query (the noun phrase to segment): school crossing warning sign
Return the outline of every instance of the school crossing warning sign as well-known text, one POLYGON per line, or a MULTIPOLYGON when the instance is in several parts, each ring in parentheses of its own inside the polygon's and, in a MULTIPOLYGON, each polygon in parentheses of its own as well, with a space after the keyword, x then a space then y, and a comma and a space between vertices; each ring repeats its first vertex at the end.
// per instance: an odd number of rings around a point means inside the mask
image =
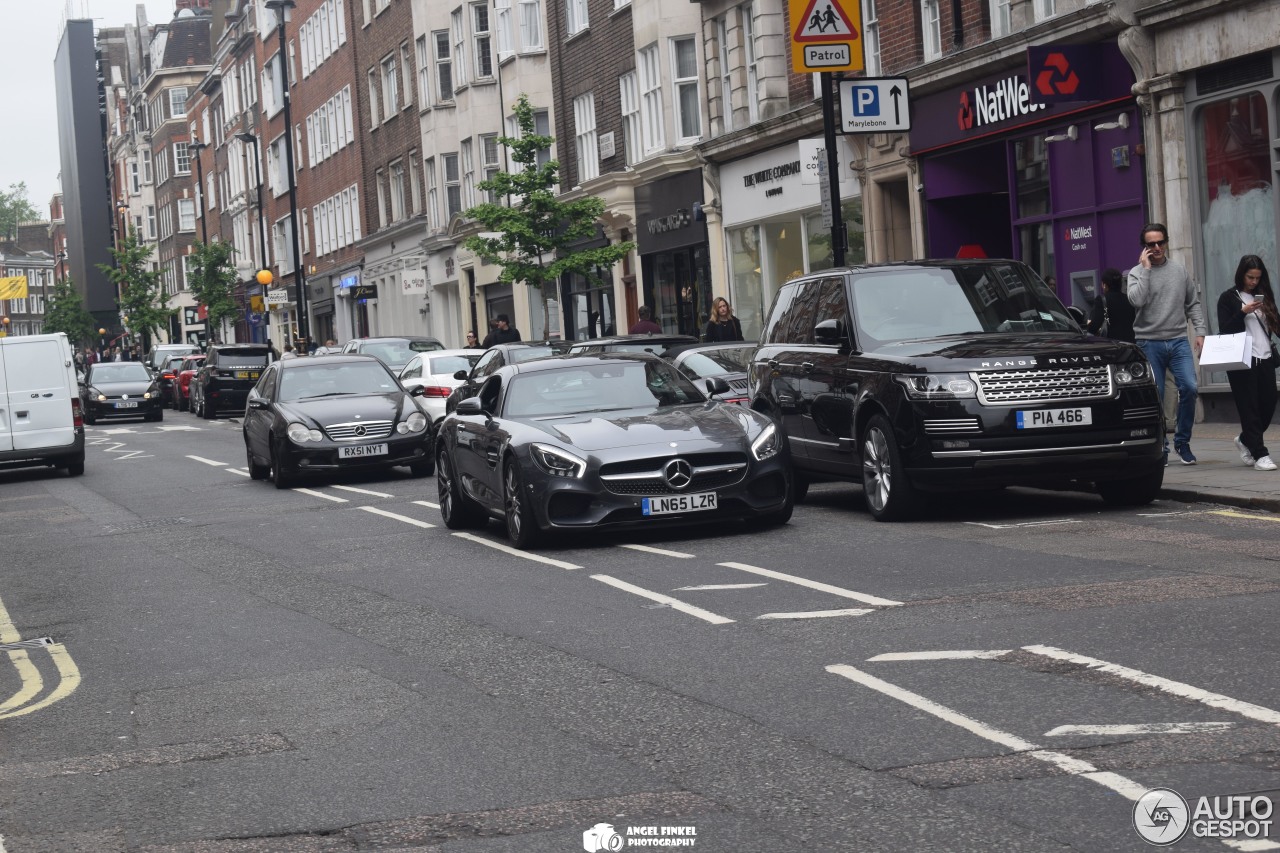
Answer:
POLYGON ((855 71, 864 69, 863 51, 859 26, 861 17, 860 0, 788 0, 792 30, 792 48, 793 70, 799 73, 810 73, 828 71, 855 71))

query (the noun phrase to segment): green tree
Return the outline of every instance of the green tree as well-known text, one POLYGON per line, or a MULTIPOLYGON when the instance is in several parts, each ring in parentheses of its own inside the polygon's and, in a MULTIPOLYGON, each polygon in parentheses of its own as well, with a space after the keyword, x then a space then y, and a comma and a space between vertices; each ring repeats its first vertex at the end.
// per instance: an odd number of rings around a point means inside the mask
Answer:
MULTIPOLYGON (((463 244, 486 262, 501 266, 500 283, 522 283, 541 290, 549 286, 553 294, 559 277, 570 272, 603 284, 597 270, 610 268, 634 249, 634 243, 628 242, 587 249, 570 249, 571 244, 594 237, 605 208, 603 200, 589 196, 563 202, 554 191, 559 182, 559 164, 554 160, 538 165, 538 152, 550 146, 554 138, 537 134, 533 109, 523 93, 513 107, 519 130, 518 137, 501 136, 498 141, 509 150, 514 172, 501 171, 478 185, 480 189, 507 199, 510 205, 486 203, 470 208, 464 215, 480 223, 490 233, 468 237, 463 244)), ((549 304, 543 299, 544 329, 549 329, 549 304)))
POLYGON ((40 219, 40 214, 37 208, 30 202, 25 182, 10 184, 8 191, 0 191, 0 238, 12 240, 17 238, 17 228, 21 223, 40 219))
POLYGON ((93 317, 84 306, 82 297, 75 289, 69 278, 56 283, 47 300, 43 329, 47 333, 65 332, 73 344, 84 344, 92 341, 97 336, 93 317))
POLYGON ((215 241, 209 244, 196 242, 193 247, 188 268, 188 287, 198 302, 206 307, 211 338, 221 330, 223 322, 237 317, 241 311, 234 298, 234 289, 239 277, 232 259, 235 249, 229 242, 215 241))
POLYGON ((163 291, 161 271, 148 269, 148 263, 152 250, 139 240, 136 229, 131 228, 126 237, 121 240, 118 248, 110 249, 116 265, 97 264, 99 268, 115 286, 119 295, 117 303, 129 331, 142 337, 143 348, 149 350, 152 336, 162 329, 167 329, 170 321, 177 313, 177 309, 166 307, 167 297, 163 291))

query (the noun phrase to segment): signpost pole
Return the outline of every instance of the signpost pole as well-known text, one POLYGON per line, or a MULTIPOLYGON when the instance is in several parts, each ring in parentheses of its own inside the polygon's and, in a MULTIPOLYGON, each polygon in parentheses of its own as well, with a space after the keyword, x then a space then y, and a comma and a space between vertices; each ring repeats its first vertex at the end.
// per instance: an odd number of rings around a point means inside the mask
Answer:
POLYGON ((834 267, 843 267, 846 261, 846 237, 841 208, 839 159, 836 146, 837 142, 834 89, 835 83, 832 72, 821 72, 820 76, 826 161, 827 167, 825 179, 830 190, 831 220, 830 232, 832 241, 833 263, 834 267))

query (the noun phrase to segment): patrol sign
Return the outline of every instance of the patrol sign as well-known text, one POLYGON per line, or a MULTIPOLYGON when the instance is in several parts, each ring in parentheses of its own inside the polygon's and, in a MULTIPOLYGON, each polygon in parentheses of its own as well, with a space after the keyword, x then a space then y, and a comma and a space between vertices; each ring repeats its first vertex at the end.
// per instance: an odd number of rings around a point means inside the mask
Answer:
POLYGON ((907 131, 911 129, 908 84, 906 78, 865 78, 853 80, 844 80, 839 82, 839 97, 842 121, 841 130, 845 133, 865 133, 907 131))
POLYGON ((793 25, 792 40, 793 70, 799 73, 811 73, 835 71, 858 71, 864 68, 863 50, 859 26, 861 18, 861 0, 789 0, 790 19, 793 25))

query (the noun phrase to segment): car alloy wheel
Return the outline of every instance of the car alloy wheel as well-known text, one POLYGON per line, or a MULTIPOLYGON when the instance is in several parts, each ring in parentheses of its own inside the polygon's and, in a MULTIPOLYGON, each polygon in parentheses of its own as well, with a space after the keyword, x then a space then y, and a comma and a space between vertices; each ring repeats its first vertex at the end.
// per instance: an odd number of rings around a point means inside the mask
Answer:
POLYGON ((460 483, 454 474, 452 463, 445 452, 439 455, 436 468, 437 476, 438 499, 442 518, 447 528, 457 530, 475 527, 483 522, 484 516, 480 509, 462 493, 460 483))
POLYGON ((533 517, 532 508, 524 489, 518 465, 514 459, 508 459, 503 472, 504 511, 508 538, 518 548, 525 549, 535 544, 540 534, 533 517))
POLYGON ((270 472, 273 483, 277 489, 286 489, 291 487, 293 479, 292 473, 286 470, 282 458, 281 447, 275 447, 271 453, 270 466, 270 472))
POLYGON ((247 468, 251 479, 256 480, 265 480, 272 472, 270 466, 259 465, 255 460, 251 448, 246 440, 247 468))
POLYGON ((864 492, 868 508, 875 519, 879 521, 898 520, 909 515, 915 504, 914 491, 905 474, 892 428, 887 419, 880 415, 875 415, 869 423, 864 436, 862 459, 864 492))

